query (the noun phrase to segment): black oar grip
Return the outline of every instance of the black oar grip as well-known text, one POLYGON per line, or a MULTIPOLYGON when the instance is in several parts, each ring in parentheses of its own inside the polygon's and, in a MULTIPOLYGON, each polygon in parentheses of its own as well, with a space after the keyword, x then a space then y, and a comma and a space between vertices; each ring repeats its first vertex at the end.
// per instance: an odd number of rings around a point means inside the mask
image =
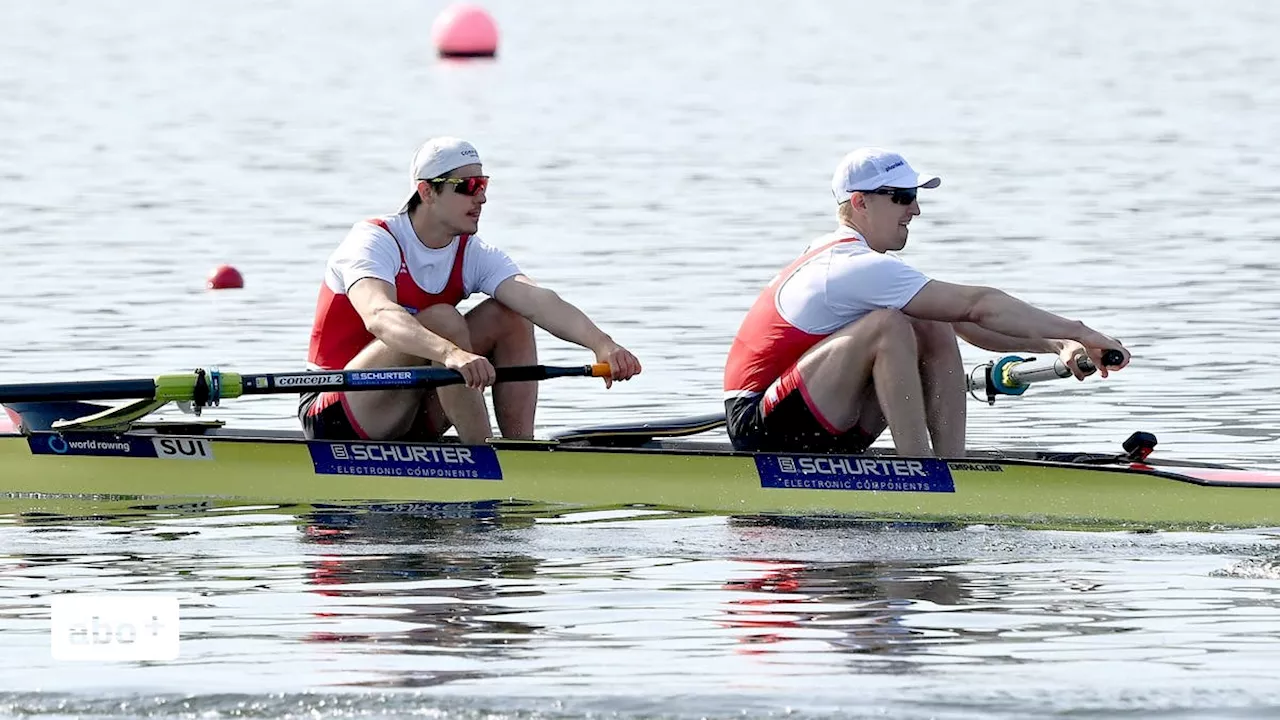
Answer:
MULTIPOLYGON (((1124 361, 1124 356, 1121 351, 1114 349, 1104 350, 1101 357, 1103 365, 1110 368, 1118 366, 1124 361)), ((1090 374, 1096 371, 1096 368, 1089 357, 1082 355, 1076 358, 1077 367, 1086 374, 1090 374)))

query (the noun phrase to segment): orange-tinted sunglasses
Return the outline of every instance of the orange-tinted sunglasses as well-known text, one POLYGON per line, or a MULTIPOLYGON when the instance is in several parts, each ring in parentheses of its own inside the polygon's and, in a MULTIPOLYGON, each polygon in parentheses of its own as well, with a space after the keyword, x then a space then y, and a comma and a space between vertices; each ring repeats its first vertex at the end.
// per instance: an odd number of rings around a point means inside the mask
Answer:
POLYGON ((489 176, 469 176, 471 177, 453 178, 435 178, 426 181, 433 184, 449 184, 453 185, 456 192, 466 196, 474 196, 487 189, 489 182, 489 176))

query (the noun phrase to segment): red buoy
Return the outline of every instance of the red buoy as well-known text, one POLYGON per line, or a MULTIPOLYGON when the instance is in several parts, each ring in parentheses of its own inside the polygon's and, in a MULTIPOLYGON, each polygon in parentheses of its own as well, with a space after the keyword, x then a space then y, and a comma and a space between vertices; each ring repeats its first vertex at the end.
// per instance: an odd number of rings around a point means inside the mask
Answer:
POLYGON ((235 268, 229 265, 221 265, 214 269, 210 274, 207 281, 207 287, 210 289, 236 289, 244 287, 244 281, 240 272, 235 268))
POLYGON ((455 4, 445 9, 437 18, 432 27, 432 37, 440 57, 492 57, 496 54, 498 39, 497 30, 493 20, 486 11, 479 7, 463 4, 455 4))

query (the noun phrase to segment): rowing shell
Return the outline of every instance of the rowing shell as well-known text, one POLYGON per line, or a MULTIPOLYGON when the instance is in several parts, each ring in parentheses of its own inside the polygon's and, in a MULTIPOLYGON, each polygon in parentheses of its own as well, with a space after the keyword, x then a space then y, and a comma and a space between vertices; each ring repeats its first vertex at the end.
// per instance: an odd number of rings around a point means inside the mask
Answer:
POLYGON ((686 439, 723 425, 722 416, 706 416, 646 425, 587 428, 536 441, 496 441, 484 446, 437 443, 307 441, 296 431, 231 431, 216 421, 136 423, 126 432, 36 430, 0 433, 0 512, 36 516, 40 513, 85 513, 126 503, 134 507, 197 508, 219 505, 288 504, 358 506, 404 513, 449 513, 451 509, 537 507, 550 514, 601 508, 638 507, 739 516, 783 516, 1063 527, 1184 528, 1280 526, 1280 474, 1185 463, 1134 461, 1145 453, 1108 455, 1077 453, 976 453, 961 460, 899 457, 885 452, 858 456, 737 452, 720 442, 686 439))

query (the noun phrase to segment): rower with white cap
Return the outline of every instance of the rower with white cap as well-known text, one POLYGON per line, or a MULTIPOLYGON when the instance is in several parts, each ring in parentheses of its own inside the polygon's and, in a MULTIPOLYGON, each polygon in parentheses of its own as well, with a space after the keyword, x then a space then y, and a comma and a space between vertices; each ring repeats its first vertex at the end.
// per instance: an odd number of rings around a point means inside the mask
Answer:
MULTIPOLYGON (((467 382, 437 389, 307 393, 300 398, 299 417, 307 437, 337 440, 436 439, 452 425, 464 443, 482 443, 493 434, 481 390, 495 382, 495 367, 537 364, 533 325, 594 352, 596 361, 610 364, 612 375, 605 384, 628 379, 641 371, 638 359, 595 325, 582 311, 526 276, 506 253, 475 236, 489 183, 474 145, 454 137, 437 137, 419 146, 411 164, 410 195, 398 213, 356 223, 329 259, 317 304, 307 365, 317 370, 389 368, 433 363, 460 371, 467 382), (455 306, 476 291, 489 297, 463 316, 455 306)), ((503 437, 524 439, 533 436, 537 382, 494 384, 493 399, 497 423, 503 437)))
POLYGON ((840 224, 836 231, 816 239, 801 256, 773 278, 750 309, 729 351, 724 378, 727 432, 739 450, 860 454, 888 428, 899 455, 963 457, 965 444, 966 392, 957 336, 991 352, 1056 352, 1080 379, 1085 375, 1075 360, 1086 354, 1103 376, 1128 364, 1129 354, 1119 342, 1084 325, 1034 307, 994 288, 951 284, 931 279, 889 252, 905 247, 912 219, 920 214, 917 189, 939 187, 939 177, 917 173, 900 154, 877 148, 860 148, 843 157, 831 180, 840 224), (1108 349, 1122 350, 1124 361, 1108 369, 1100 358, 1108 349))

